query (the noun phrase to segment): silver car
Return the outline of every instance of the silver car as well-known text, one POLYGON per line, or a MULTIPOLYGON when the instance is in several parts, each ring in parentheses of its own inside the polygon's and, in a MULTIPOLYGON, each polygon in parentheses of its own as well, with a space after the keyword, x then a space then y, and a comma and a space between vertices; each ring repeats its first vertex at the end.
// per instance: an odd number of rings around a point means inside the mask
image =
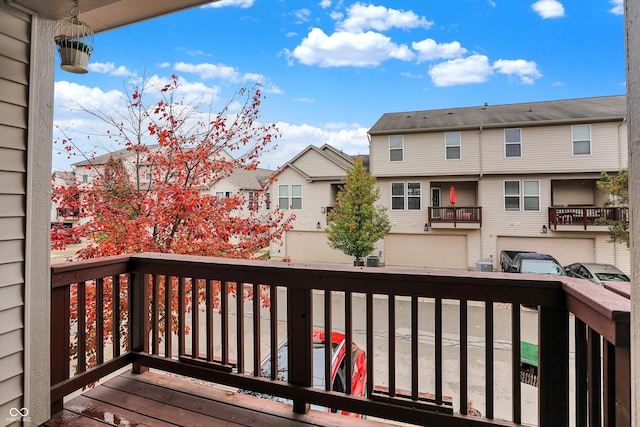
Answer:
POLYGON ((630 282, 630 278, 623 272, 616 267, 610 264, 592 263, 575 263, 565 267, 568 276, 587 279, 601 286, 607 281, 630 282))

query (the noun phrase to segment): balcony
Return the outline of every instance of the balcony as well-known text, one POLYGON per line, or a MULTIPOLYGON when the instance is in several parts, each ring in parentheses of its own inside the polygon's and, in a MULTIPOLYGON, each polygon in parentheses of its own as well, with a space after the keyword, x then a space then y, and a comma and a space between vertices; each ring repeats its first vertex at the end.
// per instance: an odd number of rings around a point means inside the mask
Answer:
POLYGON ((590 206, 568 205, 567 207, 563 206, 559 206, 549 207, 548 213, 549 228, 555 230, 564 231, 590 230, 595 231, 607 231, 608 227, 608 221, 622 221, 628 223, 629 217, 629 207, 602 207, 590 206))
MULTIPOLYGON (((629 426, 631 417, 630 354, 630 301, 623 296, 579 279, 500 273, 375 269, 341 266, 317 266, 159 254, 140 254, 52 265, 51 316, 51 425, 64 425, 85 417, 146 421, 203 424, 201 417, 230 414, 238 425, 275 425, 274 416, 316 425, 373 425, 372 417, 414 424, 446 426, 582 425, 629 426), (366 351, 366 398, 331 389, 331 381, 322 389, 312 388, 314 362, 329 372, 332 362, 329 350, 321 361, 314 360, 311 335, 316 330, 344 332, 346 349, 356 342, 366 351), (271 378, 260 377, 260 362, 288 339, 288 380, 277 380, 278 360, 271 358, 271 378), (531 347, 538 351, 525 357, 535 368, 536 382, 522 382, 522 360, 531 347), (236 388, 287 398, 290 405, 236 394, 236 388), (367 421, 309 409, 310 404, 369 416, 367 421), (225 391, 180 378, 202 380, 226 387, 225 391), (67 397, 97 381, 102 383, 73 398, 67 397), (125 367, 129 371, 107 380, 125 367), (174 374, 168 378, 157 371, 174 374)), ((345 354, 345 390, 350 390, 354 368, 351 351, 345 354)))
POLYGON ((428 222, 430 227, 435 228, 454 228, 477 229, 482 227, 482 207, 459 207, 452 206, 448 207, 428 207, 428 222))

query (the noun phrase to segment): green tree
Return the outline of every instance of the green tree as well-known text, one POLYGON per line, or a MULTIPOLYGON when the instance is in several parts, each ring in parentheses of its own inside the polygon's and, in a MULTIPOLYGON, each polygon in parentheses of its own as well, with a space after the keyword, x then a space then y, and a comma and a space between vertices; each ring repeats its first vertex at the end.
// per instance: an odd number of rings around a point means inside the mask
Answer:
MULTIPOLYGON (((605 172, 602 173, 600 179, 597 183, 597 188, 609 194, 613 197, 605 202, 605 206, 610 207, 628 206, 629 200, 628 175, 628 168, 623 168, 618 175, 610 175, 605 172)), ((609 226, 610 242, 617 243, 624 243, 629 248, 629 224, 627 216, 621 217, 619 216, 617 220, 610 220, 606 222, 609 226)))
POLYGON ((377 241, 390 231, 391 226, 386 213, 386 208, 373 205, 380 198, 380 191, 375 185, 375 179, 363 166, 359 157, 354 163, 353 167, 347 171, 346 182, 338 194, 334 208, 328 215, 328 227, 324 230, 328 233, 329 246, 334 249, 338 249, 348 255, 354 256, 357 265, 358 260, 372 252, 377 241))

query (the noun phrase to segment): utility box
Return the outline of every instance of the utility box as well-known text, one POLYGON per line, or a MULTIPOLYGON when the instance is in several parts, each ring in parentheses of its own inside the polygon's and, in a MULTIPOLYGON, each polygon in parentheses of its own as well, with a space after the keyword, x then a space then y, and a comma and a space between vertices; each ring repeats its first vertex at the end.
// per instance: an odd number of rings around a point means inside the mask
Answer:
POLYGON ((489 272, 493 271, 493 263, 490 261, 484 260, 480 260, 476 262, 476 271, 489 272))
POLYGON ((367 267, 379 267, 380 259, 378 256, 368 256, 367 259, 367 264, 366 262, 367 267))

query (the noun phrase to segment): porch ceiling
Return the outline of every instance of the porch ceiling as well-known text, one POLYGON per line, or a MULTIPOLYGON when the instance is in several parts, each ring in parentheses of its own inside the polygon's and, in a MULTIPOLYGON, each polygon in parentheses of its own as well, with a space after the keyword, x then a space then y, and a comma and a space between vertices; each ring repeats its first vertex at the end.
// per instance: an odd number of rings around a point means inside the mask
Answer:
MULTIPOLYGON (((87 0, 79 0, 80 13, 79 18, 88 25, 97 33, 181 10, 213 2, 217 0, 87 0)), ((36 12, 45 17, 56 20, 68 17, 73 6, 73 0, 5 0, 9 5, 14 6, 23 10, 36 12)))

